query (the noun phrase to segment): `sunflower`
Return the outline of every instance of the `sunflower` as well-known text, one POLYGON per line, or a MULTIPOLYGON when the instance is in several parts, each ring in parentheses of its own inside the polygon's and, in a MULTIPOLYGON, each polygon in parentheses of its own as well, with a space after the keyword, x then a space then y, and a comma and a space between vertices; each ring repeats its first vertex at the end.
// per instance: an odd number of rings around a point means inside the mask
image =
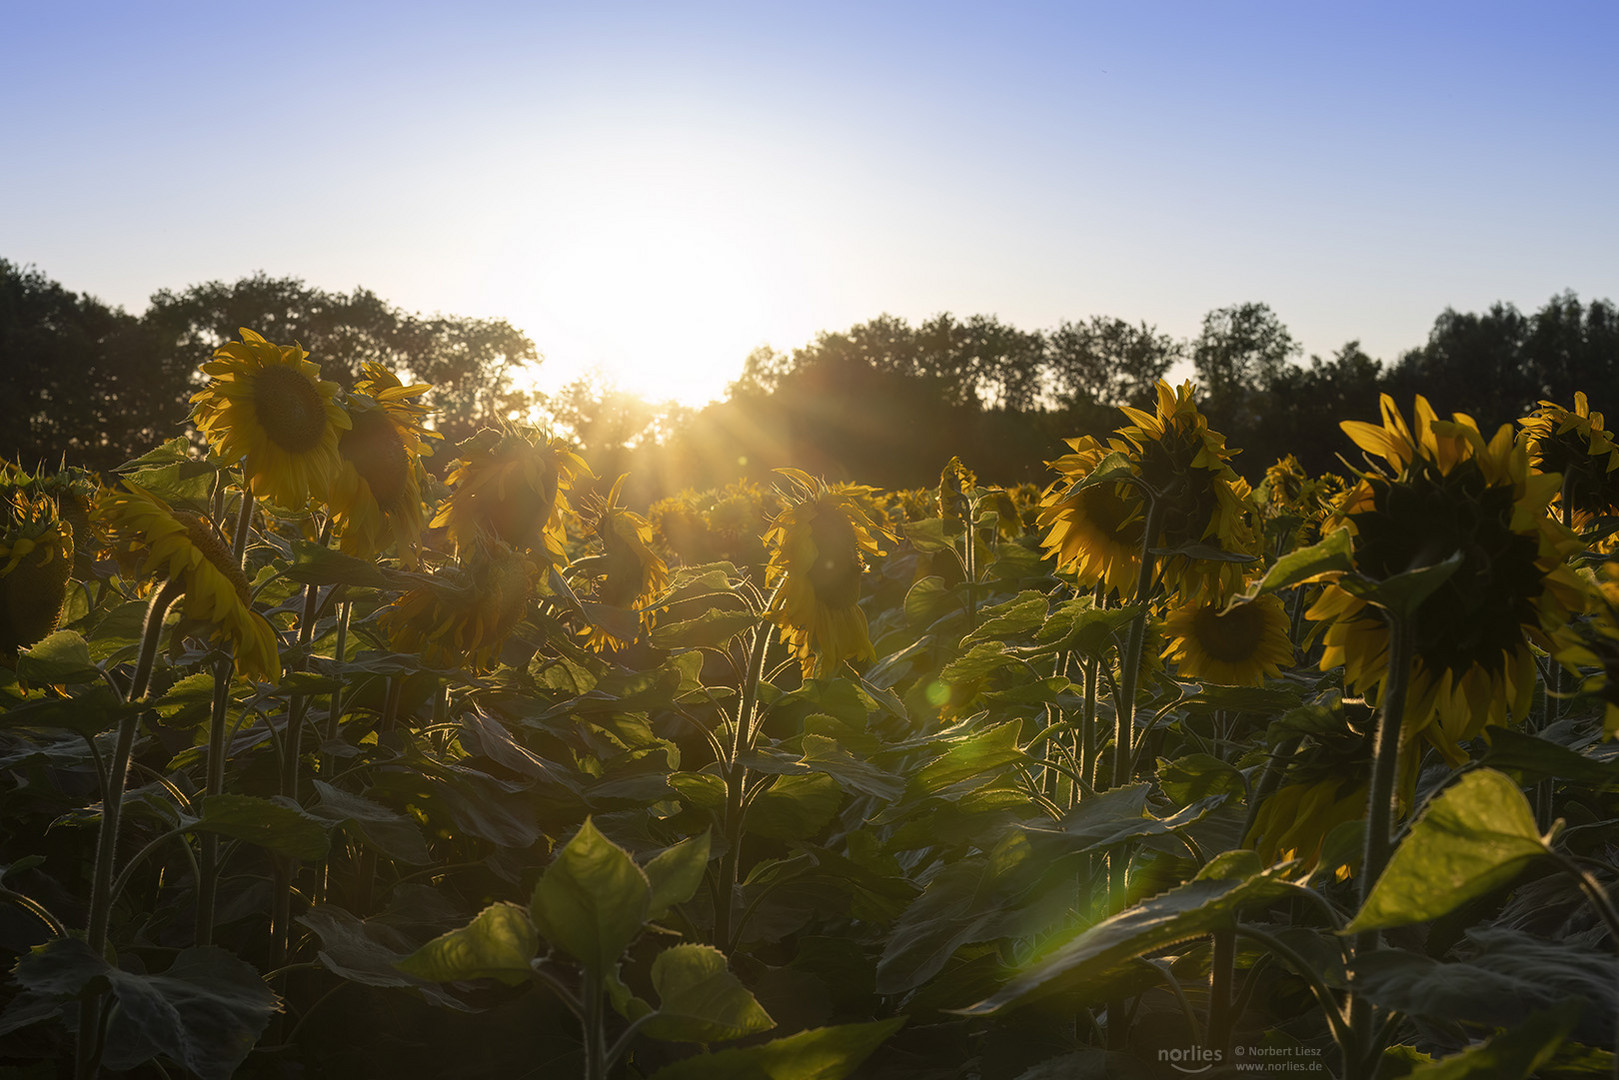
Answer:
POLYGON ((74 562, 74 531, 71 523, 59 517, 57 503, 49 497, 13 489, 0 508, 0 662, 13 663, 20 648, 30 647, 55 630, 65 600, 74 562))
POLYGON ((1193 546, 1210 547, 1238 556, 1239 560, 1213 560, 1184 555, 1170 556, 1164 567, 1165 582, 1185 595, 1203 595, 1223 603, 1241 584, 1244 574, 1241 556, 1251 561, 1259 552, 1260 535, 1247 485, 1228 464, 1234 453, 1226 449, 1223 436, 1211 430, 1193 399, 1193 387, 1189 381, 1174 389, 1159 380, 1155 413, 1124 406, 1120 409, 1133 423, 1120 429, 1113 448, 1127 451, 1137 464, 1137 473, 1163 503, 1162 531, 1154 546, 1171 549, 1193 546))
MULTIPOLYGON (((1418 761, 1412 745, 1423 736, 1454 766, 1467 759, 1459 745, 1488 726, 1527 714, 1537 677, 1532 646, 1554 651, 1572 612, 1584 605, 1579 580, 1566 562, 1579 543, 1546 513, 1560 483, 1558 476, 1531 473, 1527 452, 1514 444, 1510 426, 1503 426, 1487 443, 1472 419, 1461 413, 1441 422, 1424 397, 1416 397, 1413 425, 1408 427, 1390 397, 1381 398, 1382 426, 1347 420, 1341 426, 1360 447, 1388 462, 1388 468, 1364 473, 1344 502, 1343 519, 1352 531, 1357 574, 1376 582, 1461 555, 1460 566, 1421 605, 1414 618, 1414 647, 1401 732, 1402 790, 1409 793, 1418 761)), ((1383 610, 1333 582, 1305 615, 1325 625, 1322 669, 1342 664, 1346 686, 1375 700, 1387 677, 1390 629, 1383 610)))
POLYGON ((1603 707, 1603 722, 1605 737, 1619 737, 1619 562, 1610 561, 1604 564, 1590 591, 1590 619, 1579 627, 1578 636, 1569 641, 1557 655, 1559 661, 1583 676, 1582 691, 1596 697, 1603 707))
POLYGON ((1289 618, 1279 598, 1269 595, 1225 609, 1220 605, 1196 600, 1172 608, 1166 619, 1166 631, 1170 639, 1161 656, 1175 662, 1181 675, 1223 685, 1261 685, 1266 678, 1280 676, 1282 666, 1292 664, 1293 648, 1288 636, 1289 618))
POLYGON ((1140 500, 1126 484, 1106 483, 1076 489, 1076 485, 1092 472, 1107 453, 1107 449, 1090 435, 1066 440, 1073 452, 1049 463, 1061 476, 1045 492, 1036 519, 1037 529, 1048 530, 1040 543, 1056 558, 1059 572, 1072 572, 1082 588, 1100 583, 1124 597, 1132 596, 1139 567, 1144 526, 1140 500))
POLYGON ((351 426, 339 439, 340 464, 331 487, 330 504, 339 530, 339 549, 348 554, 368 558, 394 544, 402 563, 414 570, 426 516, 421 494, 421 457, 430 451, 429 441, 441 437, 422 426, 427 410, 413 400, 430 388, 425 384, 403 385, 398 377, 378 363, 364 363, 365 377, 356 383, 349 409, 351 426))
POLYGON ((319 370, 300 346, 275 346, 251 330, 241 328, 242 341, 225 344, 200 369, 212 379, 207 387, 192 397, 194 424, 218 456, 231 463, 241 459, 253 493, 293 510, 303 510, 312 495, 325 496, 339 464, 338 434, 351 426, 347 415, 335 399, 338 384, 319 379, 319 370))
POLYGON ((173 509, 160 498, 125 480, 122 487, 104 491, 96 513, 109 530, 137 555, 144 553, 141 575, 159 574, 168 580, 182 582, 185 594, 182 610, 185 621, 207 626, 210 638, 228 638, 235 647, 237 669, 244 674, 272 681, 280 677, 280 664, 275 631, 263 616, 252 610, 249 584, 223 536, 209 518, 183 510, 173 509))
POLYGON ((959 457, 953 456, 941 472, 937 495, 938 516, 942 519, 948 528, 964 521, 971 512, 971 493, 977 482, 976 475, 960 461, 959 457))
MULTIPOLYGON (((1358 820, 1365 815, 1368 798, 1368 780, 1364 777, 1330 775, 1309 781, 1289 783, 1279 788, 1260 804, 1253 826, 1244 843, 1258 853, 1266 863, 1295 858, 1300 859, 1300 869, 1307 872, 1319 864, 1325 839, 1339 825, 1358 820)), ((1352 872, 1346 863, 1331 868, 1338 880, 1345 880, 1352 872)))
MULTIPOLYGON (((622 507, 618 502, 624 480, 622 476, 615 483, 596 517, 595 528, 603 552, 588 562, 589 570, 597 580, 596 599, 603 604, 622 609, 640 610, 640 626, 650 628, 653 620, 650 608, 668 584, 667 566, 651 548, 652 528, 645 518, 622 507)), ((593 626, 585 632, 589 646, 598 651, 605 651, 625 643, 601 626, 593 626)))
POLYGON ((484 539, 466 552, 463 566, 444 569, 427 582, 403 594, 383 613, 381 623, 396 650, 419 653, 427 664, 441 668, 468 667, 478 671, 488 671, 505 640, 525 614, 534 591, 538 567, 503 541, 484 539))
POLYGON ((1039 527, 1050 529, 1041 544, 1056 554, 1060 570, 1073 570, 1082 586, 1100 582, 1125 597, 1132 596, 1140 562, 1148 503, 1135 483, 1106 483, 1080 488, 1075 483, 1089 474, 1109 452, 1122 454, 1131 464, 1135 477, 1151 491, 1161 507, 1161 527, 1151 546, 1160 549, 1207 548, 1228 553, 1235 559, 1206 559, 1182 552, 1168 557, 1163 580, 1184 594, 1222 602, 1242 583, 1242 563, 1257 556, 1260 534, 1246 484, 1231 469, 1223 437, 1211 430, 1194 403, 1189 381, 1174 389, 1160 380, 1155 412, 1120 407, 1129 423, 1104 445, 1089 437, 1067 440, 1075 453, 1051 463, 1063 477, 1046 492, 1038 519, 1039 527))
POLYGON ((566 441, 528 427, 513 427, 500 431, 485 429, 458 446, 458 463, 447 478, 452 489, 450 500, 432 520, 431 527, 446 526, 458 552, 476 547, 483 538, 494 538, 521 552, 535 553, 547 561, 564 561, 566 493, 576 475, 590 473, 585 463, 566 441))
POLYGON ((865 616, 858 605, 863 552, 877 553, 874 523, 859 503, 870 499, 871 489, 849 484, 827 485, 796 470, 779 470, 796 484, 800 496, 775 517, 764 539, 771 553, 766 570, 766 584, 777 588, 769 612, 800 663, 804 676, 822 677, 836 670, 844 660, 875 659, 865 616))

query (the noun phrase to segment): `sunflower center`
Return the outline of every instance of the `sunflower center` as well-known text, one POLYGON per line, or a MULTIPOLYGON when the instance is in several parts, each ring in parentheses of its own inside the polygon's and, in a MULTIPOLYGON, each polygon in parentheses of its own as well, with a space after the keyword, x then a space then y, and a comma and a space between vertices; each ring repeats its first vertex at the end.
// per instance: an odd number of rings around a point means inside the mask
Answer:
POLYGON ((1457 465, 1447 477, 1426 469, 1402 483, 1374 482, 1374 509, 1353 516, 1359 536, 1358 562, 1374 577, 1382 578, 1438 563, 1460 551, 1460 567, 1422 603, 1416 623, 1415 652, 1429 672, 1449 671, 1459 676, 1476 666, 1492 674, 1502 671, 1508 656, 1523 648, 1524 627, 1537 622, 1536 602, 1544 587, 1544 571, 1537 565, 1538 545, 1535 537, 1510 530, 1514 496, 1511 485, 1490 485, 1474 461, 1457 465))
POLYGON ((810 531, 816 551, 815 561, 808 570, 807 576, 819 603, 830 608, 853 607, 859 600, 861 570, 857 540, 853 524, 840 513, 822 511, 810 522, 810 531))
POLYGON ((1082 508, 1082 515, 1102 533, 1124 544, 1139 548, 1144 523, 1140 515, 1140 503, 1124 494, 1122 485, 1102 484, 1081 490, 1075 497, 1082 508))
POLYGON ((357 473, 368 484, 373 497, 381 507, 395 506, 405 493, 409 474, 409 458, 397 427, 381 409, 372 409, 352 414, 352 427, 340 437, 339 447, 341 455, 353 464, 357 473))
POLYGON ((1211 605, 1199 608, 1193 617, 1193 633, 1200 650, 1215 661, 1230 664, 1239 664, 1251 661, 1260 648, 1266 627, 1265 614, 1260 604, 1250 603, 1237 606, 1228 613, 1222 615, 1219 608, 1211 605))
POLYGON ((233 557, 229 546, 212 521, 188 511, 174 510, 174 516, 185 528, 188 541, 230 582, 244 606, 251 603, 251 592, 250 585, 240 566, 233 557))
POLYGON ((262 368, 257 374, 253 400, 257 418, 269 439, 280 448, 291 454, 306 454, 320 445, 327 428, 326 405, 318 389, 305 374, 291 367, 273 365, 262 368))

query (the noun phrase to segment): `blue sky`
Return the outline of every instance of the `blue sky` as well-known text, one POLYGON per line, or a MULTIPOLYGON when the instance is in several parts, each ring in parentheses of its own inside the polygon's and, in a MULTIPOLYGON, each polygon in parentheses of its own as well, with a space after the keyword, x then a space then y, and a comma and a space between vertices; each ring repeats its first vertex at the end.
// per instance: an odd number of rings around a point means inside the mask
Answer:
POLYGON ((1326 354, 1353 337, 1384 360, 1420 342, 1445 306, 1474 311, 1502 299, 1531 310, 1565 287, 1586 298, 1619 297, 1616 5, 1262 3, 966 4, 45 4, 0 0, 0 61, 8 101, 0 162, 0 255, 137 312, 154 290, 264 271, 343 291, 361 285, 408 309, 507 318, 528 332, 545 355, 543 386, 596 366, 654 397, 718 395, 756 344, 786 349, 886 311, 918 321, 939 312, 988 313, 1027 329, 1108 313, 1191 337, 1208 309, 1254 299, 1270 304, 1310 352, 1326 354))

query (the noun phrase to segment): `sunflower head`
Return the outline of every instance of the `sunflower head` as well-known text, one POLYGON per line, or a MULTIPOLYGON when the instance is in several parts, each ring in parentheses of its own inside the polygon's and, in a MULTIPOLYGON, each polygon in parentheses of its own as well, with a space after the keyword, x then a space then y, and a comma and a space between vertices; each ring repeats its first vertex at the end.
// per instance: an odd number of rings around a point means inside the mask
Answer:
POLYGON ((1549 401, 1541 401, 1536 411, 1520 420, 1521 434, 1527 444, 1532 466, 1543 472, 1560 474, 1563 482, 1558 497, 1559 505, 1565 504, 1572 515, 1587 518, 1619 514, 1619 444, 1605 428, 1603 413, 1590 411, 1585 393, 1576 392, 1574 409, 1570 410, 1549 401))
MULTIPOLYGON (((1413 654, 1401 746, 1425 736, 1454 765, 1466 759, 1459 745, 1491 723, 1502 724, 1527 712, 1537 676, 1531 646, 1555 650, 1572 613, 1583 603, 1578 580, 1566 561, 1579 544, 1546 513, 1559 478, 1531 473, 1526 450, 1515 445, 1508 425, 1486 441, 1471 418, 1459 413, 1440 421, 1426 400, 1418 396, 1409 427, 1387 394, 1382 398, 1383 425, 1346 421, 1342 427, 1369 454, 1383 459, 1388 466, 1364 473, 1342 504, 1342 519, 1352 531, 1356 574, 1374 582, 1457 558, 1460 564, 1447 580, 1423 600, 1412 617, 1413 654)), ((1337 584, 1329 584, 1306 616, 1325 624, 1323 668, 1343 664, 1346 686, 1375 699, 1385 681, 1389 644, 1388 615, 1380 608, 1337 584)), ((1416 753, 1402 754, 1407 777, 1415 774, 1416 753)))
POLYGON ((1222 602, 1242 583, 1242 563, 1257 556, 1261 534, 1247 488, 1231 468, 1223 437, 1212 431, 1194 403, 1189 382, 1174 390, 1160 380, 1154 413, 1122 406, 1127 423, 1105 447, 1089 436, 1068 441, 1075 453, 1052 463, 1062 477, 1046 493, 1037 523, 1049 530, 1042 543, 1057 555, 1059 569, 1074 571, 1082 586, 1100 582, 1128 597, 1140 566, 1148 509, 1146 489, 1159 507, 1161 525, 1150 547, 1172 551, 1164 566, 1164 581, 1187 596, 1198 595, 1222 602), (1124 455, 1137 482, 1078 485, 1111 452, 1124 455), (1236 558, 1212 560, 1180 549, 1212 548, 1236 558))
POLYGON ((303 510, 312 495, 323 498, 339 465, 338 435, 350 428, 349 418, 336 400, 337 383, 320 380, 318 368, 300 346, 274 346, 255 332, 241 328, 242 341, 225 344, 200 369, 211 378, 207 387, 191 397, 195 426, 220 458, 232 463, 241 461, 252 492, 292 510, 303 510))
POLYGON ((270 682, 280 677, 280 663, 275 632, 265 618, 252 609, 249 584, 225 539, 210 519, 188 511, 175 509, 156 496, 125 480, 121 487, 104 491, 97 513, 114 537, 132 554, 142 559, 140 573, 179 582, 184 589, 183 620, 210 638, 229 640, 234 646, 238 671, 270 682))
POLYGON ((487 428, 459 445, 457 463, 447 479, 452 489, 449 501, 430 522, 433 527, 446 526, 458 551, 470 550, 486 539, 499 540, 518 551, 532 553, 547 561, 564 561, 564 519, 569 510, 566 495, 576 475, 590 475, 587 466, 566 441, 532 428, 515 426, 499 431, 487 428))
MULTIPOLYGON (((1120 429, 1111 445, 1128 453, 1136 462, 1138 475, 1162 504, 1162 531, 1155 546, 1172 550, 1193 545, 1211 547, 1239 556, 1253 557, 1258 554, 1260 537, 1247 487, 1228 464, 1234 453, 1226 449, 1224 437, 1212 430, 1194 402, 1192 384, 1188 381, 1173 389, 1160 379, 1154 414, 1126 406, 1120 409, 1132 423, 1120 429)), ((1165 564, 1164 581, 1187 595, 1203 595, 1222 602, 1243 582, 1241 561, 1209 560, 1186 555, 1172 555, 1165 564)))
POLYGON ((1602 705, 1604 734, 1609 739, 1619 736, 1619 562, 1609 561, 1603 565, 1590 582, 1588 610, 1591 618, 1579 624, 1555 657, 1582 678, 1581 691, 1596 698, 1602 705))
POLYGON ((540 568, 503 541, 486 539, 473 545, 465 554, 462 565, 441 570, 432 580, 401 595, 380 619, 395 649, 419 653, 427 664, 443 668, 466 667, 476 671, 490 670, 504 642, 527 611, 540 568))
POLYGON ((421 459, 439 436, 423 427, 426 410, 414 400, 430 388, 425 384, 404 386, 394 374, 373 361, 364 365, 365 377, 357 383, 349 405, 350 428, 338 439, 340 462, 332 487, 330 501, 339 532, 340 549, 348 554, 369 558, 394 545, 403 564, 414 570, 426 516, 421 493, 423 469, 421 459))
MULTIPOLYGON (((621 475, 596 514, 594 528, 602 551, 592 563, 596 584, 596 597, 599 602, 621 609, 639 609, 641 627, 650 628, 653 622, 652 605, 669 584, 666 564, 651 548, 652 528, 646 519, 620 505, 619 499, 624 479, 621 475)), ((587 632, 587 643, 598 652, 627 644, 601 627, 591 627, 587 632)))
POLYGON ((864 614, 858 606, 864 553, 877 553, 877 529, 861 503, 870 501, 871 489, 849 484, 828 485, 796 470, 781 470, 797 487, 797 496, 773 521, 764 539, 770 554, 765 583, 777 589, 769 613, 797 658, 806 677, 828 675, 845 660, 875 659, 864 614))
POLYGON ((1167 616, 1165 631, 1170 640, 1161 655, 1176 664, 1181 675, 1223 685, 1262 685, 1266 678, 1280 677, 1282 665, 1292 665, 1293 648, 1288 636, 1289 622, 1284 606, 1277 597, 1270 595, 1226 608, 1218 604, 1195 600, 1172 608, 1167 616))
POLYGON ((953 456, 941 472, 937 495, 938 516, 944 521, 947 527, 958 525, 971 516, 971 493, 977 482, 976 475, 960 461, 959 457, 953 456))
POLYGON ((13 663, 20 648, 30 647, 55 630, 65 600, 74 562, 74 531, 70 523, 59 516, 57 503, 48 496, 11 488, 0 504, 0 662, 13 663))
POLYGON ((1041 545, 1056 558, 1058 571, 1073 573, 1082 588, 1100 583, 1123 596, 1130 596, 1138 573, 1144 528, 1141 500, 1128 484, 1103 483, 1085 487, 1078 486, 1106 456, 1106 448, 1091 436, 1066 440, 1073 452, 1049 464, 1060 476, 1044 493, 1035 523, 1046 532, 1041 545))
MULTIPOLYGON (((1260 804, 1252 829, 1245 841, 1267 864, 1280 860, 1299 859, 1302 872, 1313 870, 1320 862, 1324 840, 1338 826, 1361 818, 1367 813, 1368 781, 1365 777, 1345 776, 1340 774, 1287 783, 1277 789, 1260 804)), ((1341 864, 1331 868, 1339 881, 1351 875, 1350 865, 1341 864)))

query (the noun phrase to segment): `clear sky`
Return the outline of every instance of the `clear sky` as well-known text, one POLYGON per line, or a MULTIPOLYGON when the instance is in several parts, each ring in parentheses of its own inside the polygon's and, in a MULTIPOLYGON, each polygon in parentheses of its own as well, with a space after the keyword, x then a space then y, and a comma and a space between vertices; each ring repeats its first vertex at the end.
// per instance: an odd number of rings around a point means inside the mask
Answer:
POLYGON ((407 310, 509 318, 538 344, 546 387, 595 366, 653 398, 718 396, 757 344, 785 350, 887 311, 917 322, 939 312, 992 314, 1027 330, 1108 313, 1189 338, 1208 309, 1254 299, 1271 305, 1309 352, 1327 354, 1353 337, 1383 360, 1423 341, 1437 313, 1510 301, 1532 311, 1560 290, 1619 299, 1618 4, 1249 2, 692 4, 688 3, 89 3, 0 0, 0 255, 137 313, 153 291, 266 271, 337 291, 364 285, 407 310))

